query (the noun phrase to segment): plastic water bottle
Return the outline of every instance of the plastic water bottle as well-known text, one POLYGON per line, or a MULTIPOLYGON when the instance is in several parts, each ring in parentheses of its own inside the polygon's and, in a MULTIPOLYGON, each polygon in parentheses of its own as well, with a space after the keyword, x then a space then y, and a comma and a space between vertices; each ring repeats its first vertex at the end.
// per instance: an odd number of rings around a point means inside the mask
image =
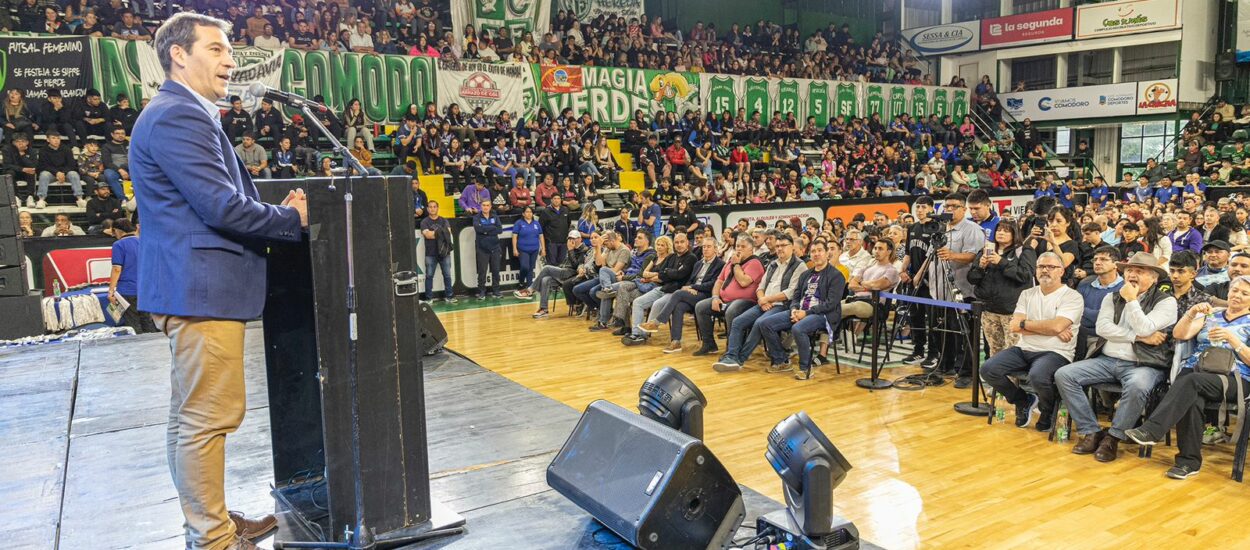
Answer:
POLYGON ((1065 443, 1069 441, 1068 422, 1068 410, 1062 405, 1058 412, 1055 428, 1056 434, 1055 440, 1059 443, 1065 443))
MULTIPOLYGON (((1209 331, 1212 327, 1216 326, 1216 315, 1214 311, 1207 314, 1205 322, 1204 329, 1209 331)), ((1231 344, 1226 340, 1222 340, 1215 346, 1226 348, 1231 348, 1231 344)))
POLYGON ((62 290, 58 279, 53 279, 53 296, 59 298, 62 294, 62 290))
POLYGON ((1004 406, 1001 401, 998 401, 995 406, 994 414, 995 420, 1001 422, 1005 420, 1006 410, 1004 406))

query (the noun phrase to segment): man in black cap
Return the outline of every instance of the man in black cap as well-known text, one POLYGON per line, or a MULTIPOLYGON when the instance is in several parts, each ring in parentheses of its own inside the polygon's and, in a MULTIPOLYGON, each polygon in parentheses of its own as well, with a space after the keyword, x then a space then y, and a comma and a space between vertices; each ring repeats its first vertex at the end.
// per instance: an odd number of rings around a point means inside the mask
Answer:
POLYGON ((61 90, 53 88, 47 91, 47 100, 40 110, 36 128, 46 133, 55 132, 65 136, 70 147, 81 147, 78 134, 75 128, 75 118, 70 108, 65 105, 61 90))
POLYGON ((276 147, 280 137, 283 133, 284 127, 282 116, 277 110, 273 108, 273 102, 268 98, 263 98, 260 109, 255 112, 254 119, 255 133, 258 140, 264 140, 266 137, 272 139, 271 147, 276 147))
POLYGON ((1225 240, 1213 240, 1206 243, 1202 248, 1203 258, 1203 264, 1196 277, 1195 282, 1205 288, 1228 283, 1230 279, 1228 271, 1228 265, 1230 257, 1231 245, 1225 240))
POLYGON ((81 114, 77 122, 77 133, 83 139, 94 137, 103 140, 107 138, 110 129, 108 124, 109 108, 102 102, 100 92, 94 89, 88 89, 86 96, 86 100, 81 110, 81 114))
POLYGON ((236 144, 241 142, 244 132, 248 132, 253 130, 251 117, 243 108, 242 99, 236 95, 230 97, 231 109, 222 115, 221 119, 222 127, 232 143, 236 144))

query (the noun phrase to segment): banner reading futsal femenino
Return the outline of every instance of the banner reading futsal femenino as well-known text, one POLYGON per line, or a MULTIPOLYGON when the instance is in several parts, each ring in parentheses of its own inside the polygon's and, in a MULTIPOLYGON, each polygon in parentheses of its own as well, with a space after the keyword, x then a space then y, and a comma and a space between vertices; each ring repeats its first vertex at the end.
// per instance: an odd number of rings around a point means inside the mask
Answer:
POLYGON ((572 109, 576 117, 588 112, 593 120, 608 128, 625 128, 637 109, 651 115, 661 109, 678 113, 699 108, 701 103, 699 79, 692 73, 658 70, 584 66, 583 71, 583 90, 575 93, 541 94, 543 106, 556 115, 566 108, 572 109))
POLYGON ((84 37, 1 36, 0 41, 0 89, 6 90, 17 89, 22 90, 27 98, 45 98, 49 88, 59 89, 67 100, 76 100, 85 97, 86 91, 91 85, 91 64, 89 39, 84 37))

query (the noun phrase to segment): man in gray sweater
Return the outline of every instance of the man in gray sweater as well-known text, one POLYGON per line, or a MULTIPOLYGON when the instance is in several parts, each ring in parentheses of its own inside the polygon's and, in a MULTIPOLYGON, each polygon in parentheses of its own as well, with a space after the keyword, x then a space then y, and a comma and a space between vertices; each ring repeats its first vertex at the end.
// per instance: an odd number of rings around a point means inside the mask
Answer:
POLYGON ((253 178, 271 179, 267 152, 263 147, 256 143, 255 135, 251 130, 243 132, 242 143, 235 147, 235 151, 253 178))

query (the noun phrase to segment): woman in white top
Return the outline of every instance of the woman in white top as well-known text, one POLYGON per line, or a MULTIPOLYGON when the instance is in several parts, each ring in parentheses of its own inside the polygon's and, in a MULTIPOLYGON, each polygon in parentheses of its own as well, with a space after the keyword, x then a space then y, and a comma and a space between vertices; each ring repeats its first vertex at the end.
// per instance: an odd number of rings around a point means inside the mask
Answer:
POLYGON ((1171 241, 1158 218, 1145 218, 1137 223, 1142 235, 1142 240, 1149 244, 1151 248, 1150 252, 1156 259, 1161 267, 1166 267, 1170 261, 1173 251, 1171 241))

